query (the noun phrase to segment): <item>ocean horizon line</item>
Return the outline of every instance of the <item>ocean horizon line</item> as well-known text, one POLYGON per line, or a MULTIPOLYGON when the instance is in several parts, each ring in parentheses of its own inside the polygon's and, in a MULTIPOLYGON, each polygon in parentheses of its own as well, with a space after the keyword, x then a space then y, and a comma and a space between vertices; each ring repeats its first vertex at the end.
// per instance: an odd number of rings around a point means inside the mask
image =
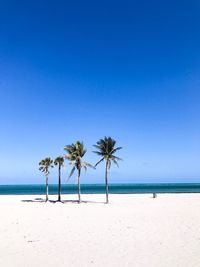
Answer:
MULTIPOLYGON (((140 193, 138 194, 147 193, 200 193, 200 183, 122 183, 116 183, 114 184, 109 184, 109 193, 114 194, 133 194, 140 193)), ((41 195, 45 194, 45 184, 12 184, 8 185, 0 185, 0 195, 41 195)), ((81 184, 81 192, 84 194, 105 194, 105 184, 81 184)), ((77 194, 77 184, 62 184, 62 194, 77 194)), ((58 193, 58 184, 49 184, 49 194, 54 195, 58 193)))
MULTIPOLYGON (((200 185, 200 182, 117 182, 113 183, 109 183, 109 187, 111 185, 171 185, 181 184, 190 185, 188 184, 196 185, 194 184, 200 185)), ((16 185, 23 186, 39 185, 43 185, 46 183, 6 183, 0 183, 0 186, 18 186, 16 185)), ((105 183, 81 183, 81 185, 105 185, 105 183)), ((62 185, 73 186, 78 184, 76 183, 69 183, 63 182, 62 185)), ((49 183, 49 185, 57 186, 57 183, 49 183)))

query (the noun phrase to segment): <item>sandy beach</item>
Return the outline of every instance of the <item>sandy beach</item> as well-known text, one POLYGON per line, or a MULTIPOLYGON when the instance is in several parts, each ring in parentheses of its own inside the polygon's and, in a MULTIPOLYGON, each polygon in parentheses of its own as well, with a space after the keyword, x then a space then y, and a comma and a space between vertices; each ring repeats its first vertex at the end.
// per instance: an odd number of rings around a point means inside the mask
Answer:
MULTIPOLYGON (((0 247, 0 267, 45 267, 62 266, 85 267, 89 266, 120 267, 129 266, 139 267, 143 266, 160 267, 193 267, 200 266, 199 250, 200 246, 200 194, 161 194, 154 200, 150 194, 142 195, 110 195, 110 204, 104 204, 105 195, 83 195, 82 199, 86 201, 82 204, 66 201, 78 199, 76 195, 63 195, 64 204, 52 202, 46 203, 41 201, 41 196, 0 196, 0 234, 1 238, 0 247)), ((51 200, 55 200, 57 196, 50 196, 51 200)))

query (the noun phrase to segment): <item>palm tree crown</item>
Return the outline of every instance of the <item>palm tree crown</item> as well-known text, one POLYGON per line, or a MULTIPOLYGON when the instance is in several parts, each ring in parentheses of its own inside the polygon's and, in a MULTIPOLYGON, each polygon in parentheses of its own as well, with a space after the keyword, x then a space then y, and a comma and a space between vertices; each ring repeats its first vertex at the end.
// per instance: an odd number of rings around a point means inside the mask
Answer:
POLYGON ((41 171, 46 175, 50 174, 49 173, 49 168, 53 168, 53 161, 50 157, 46 157, 48 158, 42 159, 39 163, 39 167, 40 165, 39 170, 41 171))
POLYGON ((64 162, 64 157, 62 156, 57 157, 54 161, 54 165, 57 166, 58 165, 59 166, 63 166, 64 162))
POLYGON ((75 169, 80 170, 81 170, 82 166, 86 171, 87 169, 87 167, 93 167, 92 165, 88 163, 83 161, 82 159, 87 151, 84 147, 83 142, 77 141, 77 142, 70 145, 65 146, 64 149, 67 153, 65 156, 66 158, 67 159, 71 161, 70 163, 73 167, 69 176, 69 178, 72 176, 75 170, 75 169))
POLYGON ((110 137, 104 137, 104 139, 100 139, 94 146, 97 150, 98 151, 93 151, 93 152, 102 157, 96 164, 95 166, 96 166, 100 163, 105 160, 106 161, 108 165, 108 169, 110 169, 111 165, 112 162, 118 166, 118 162, 116 161, 122 160, 122 159, 114 155, 118 150, 122 149, 122 147, 115 147, 116 143, 116 141, 110 137))

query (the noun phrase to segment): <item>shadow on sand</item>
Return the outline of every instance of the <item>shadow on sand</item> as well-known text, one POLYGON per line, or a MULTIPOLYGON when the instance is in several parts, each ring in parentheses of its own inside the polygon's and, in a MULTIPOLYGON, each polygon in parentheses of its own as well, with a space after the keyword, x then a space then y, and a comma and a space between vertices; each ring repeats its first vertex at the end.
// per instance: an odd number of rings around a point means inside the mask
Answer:
POLYGON ((95 201, 87 201, 83 200, 79 203, 79 201, 77 200, 65 200, 61 202, 64 203, 68 203, 81 204, 91 203, 98 204, 105 204, 105 202, 95 201))
MULTIPOLYGON (((79 203, 79 201, 77 200, 64 200, 60 201, 56 200, 50 200, 46 202, 50 203, 54 203, 53 204, 57 203, 68 204, 66 203, 81 204, 91 203, 98 204, 106 204, 105 202, 91 201, 84 201, 84 200, 79 203)), ((40 203, 44 203, 47 201, 41 198, 36 198, 34 199, 31 200, 31 199, 20 200, 23 202, 31 202, 40 203)))
POLYGON ((36 198, 31 200, 30 199, 20 200, 23 202, 46 202, 44 199, 40 198, 36 198))

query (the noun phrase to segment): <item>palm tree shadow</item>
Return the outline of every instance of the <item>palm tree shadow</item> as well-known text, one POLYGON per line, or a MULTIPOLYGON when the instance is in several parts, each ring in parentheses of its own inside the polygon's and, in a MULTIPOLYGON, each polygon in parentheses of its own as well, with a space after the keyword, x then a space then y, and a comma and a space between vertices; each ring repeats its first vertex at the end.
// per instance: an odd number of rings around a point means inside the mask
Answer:
POLYGON ((62 200, 64 201, 60 201, 64 204, 68 203, 79 204, 84 204, 91 203, 96 204, 94 203, 99 204, 105 204, 105 202, 102 202, 98 201, 100 202, 96 201, 84 201, 84 200, 79 203, 79 201, 77 200, 62 200))
POLYGON ((94 203, 99 204, 104 204, 107 202, 95 201, 86 201, 84 200, 79 203, 79 201, 77 200, 66 200, 62 201, 63 204, 67 203, 80 204, 84 204, 91 203, 96 204, 94 203))
MULTIPOLYGON (((77 200, 60 200, 62 201, 54 200, 50 200, 48 201, 47 202, 55 204, 56 203, 60 203, 65 204, 69 203, 78 204, 85 204, 89 203, 96 204, 106 204, 106 202, 100 201, 86 201, 84 200, 79 203, 79 201, 77 200)), ((47 201, 45 200, 41 198, 36 198, 34 199, 27 199, 21 200, 21 202, 34 203, 44 203, 47 201)))
POLYGON ((106 202, 104 201, 82 201, 82 203, 88 203, 101 204, 106 204, 106 202))
POLYGON ((64 201, 60 200, 62 201, 56 200, 49 200, 48 202, 55 204, 56 203, 62 203, 63 205, 64 201))
POLYGON ((31 202, 42 203, 47 202, 55 204, 56 203, 64 203, 62 201, 54 200, 49 200, 47 201, 41 198, 36 198, 32 200, 20 200, 23 202, 31 202))
POLYGON ((36 202, 41 203, 42 202, 46 202, 44 199, 40 198, 36 198, 32 200, 29 199, 21 200, 21 202, 36 202))
POLYGON ((64 204, 68 203, 79 204, 79 201, 77 200, 62 200, 61 202, 64 204))

